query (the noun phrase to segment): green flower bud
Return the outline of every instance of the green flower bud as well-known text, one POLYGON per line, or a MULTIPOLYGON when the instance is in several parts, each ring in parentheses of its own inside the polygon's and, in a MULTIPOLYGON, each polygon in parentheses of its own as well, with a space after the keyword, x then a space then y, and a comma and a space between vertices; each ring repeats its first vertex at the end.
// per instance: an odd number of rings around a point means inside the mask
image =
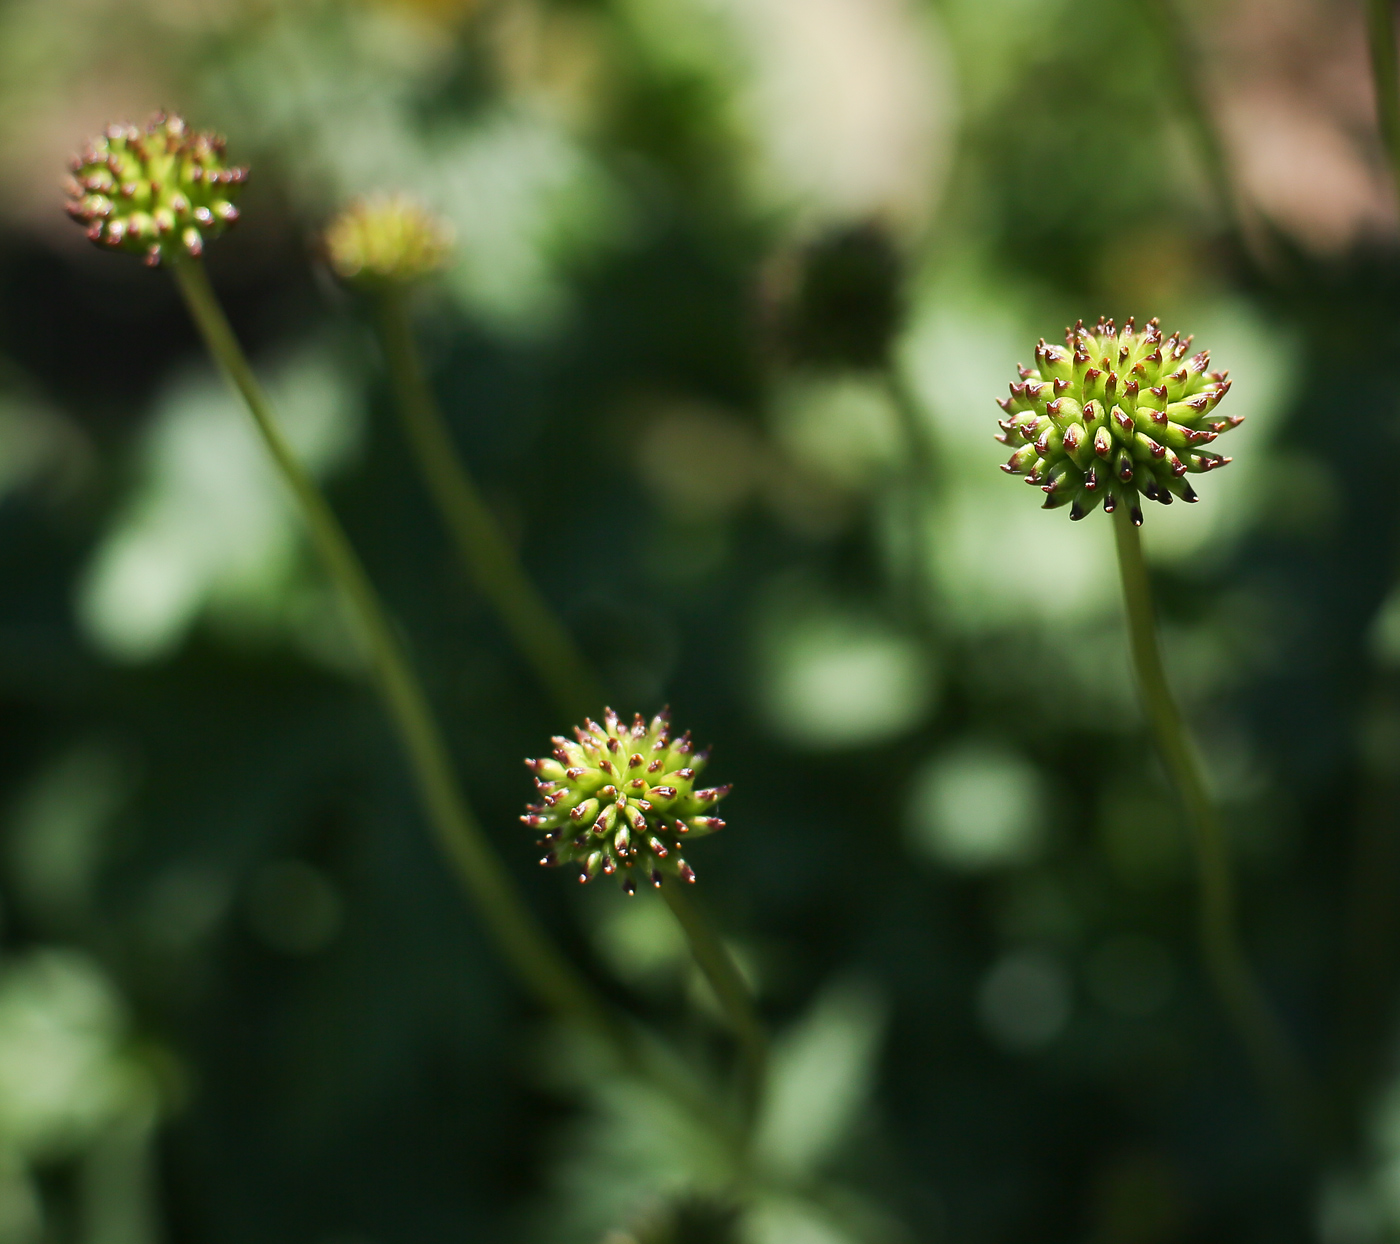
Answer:
POLYGON ((189 130, 181 117, 157 112, 143 130, 133 125, 113 125, 70 162, 67 211, 73 219, 86 227, 89 238, 98 245, 143 255, 148 265, 203 253, 204 246, 239 218, 233 201, 248 177, 248 169, 226 165, 224 138, 207 132, 189 130))
POLYGON ((1138 334, 1131 317, 1119 333, 1110 319, 1087 330, 1082 321, 1066 331, 1066 347, 1038 343, 1035 368, 1018 367, 1021 382, 1010 385, 1011 397, 997 401, 1006 414, 997 439, 1015 450, 1002 469, 1043 488, 1047 510, 1069 504, 1073 521, 1086 517, 1102 500, 1106 513, 1126 505, 1135 525, 1142 525, 1141 496, 1169 505, 1175 496, 1192 503, 1198 498, 1186 477, 1225 465, 1232 460, 1202 448, 1244 421, 1243 417, 1217 415, 1216 408, 1231 386, 1226 373, 1210 371, 1208 351, 1188 356, 1192 338, 1176 334, 1164 340, 1156 317, 1138 334))
POLYGON ((638 714, 630 727, 608 708, 602 726, 588 719, 572 740, 556 735, 553 757, 527 761, 541 798, 521 819, 528 826, 546 831, 538 844, 548 849, 540 864, 575 868, 584 884, 600 873, 617 877, 628 894, 634 894, 638 879, 659 887, 667 875, 693 884, 696 875, 680 854, 684 841, 711 834, 725 826, 713 811, 731 787, 696 789, 695 780, 708 761, 708 751, 695 751, 689 732, 677 739, 670 738, 668 713, 664 710, 648 724, 638 714))
POLYGON ((323 236, 325 254, 335 274, 347 283, 367 287, 413 283, 440 270, 447 264, 452 248, 451 230, 447 223, 403 195, 355 202, 330 223, 323 236))

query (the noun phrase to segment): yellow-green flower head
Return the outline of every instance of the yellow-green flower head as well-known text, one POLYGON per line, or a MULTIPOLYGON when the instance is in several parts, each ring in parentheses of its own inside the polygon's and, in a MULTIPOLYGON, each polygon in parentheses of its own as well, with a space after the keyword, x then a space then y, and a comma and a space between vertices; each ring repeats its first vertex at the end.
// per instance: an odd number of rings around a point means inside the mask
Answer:
POLYGON ((685 840, 702 837, 723 828, 724 822, 711 813, 731 787, 695 789, 695 779, 708 761, 708 751, 695 751, 689 732, 677 739, 670 737, 668 713, 664 710, 648 724, 639 714, 629 726, 608 708, 602 725, 588 719, 572 741, 557 735, 552 758, 527 760, 541 798, 521 819, 528 826, 546 831, 539 844, 549 849, 540 862, 544 867, 572 867, 584 883, 600 874, 616 876, 630 896, 639 880, 659 887, 667 876, 693 883, 696 875, 680 854, 685 840))
POLYGON ((87 228, 87 235, 97 245, 142 255, 150 266, 185 256, 199 257, 208 243, 239 218, 233 200, 249 176, 247 168, 227 165, 223 137, 189 129, 181 117, 157 112, 143 129, 133 125, 113 125, 70 162, 68 214, 87 228))
POLYGON ((438 272, 447 264, 452 248, 452 233, 447 223, 407 197, 398 195, 392 197, 357 201, 332 221, 323 234, 326 256, 335 274, 347 283, 371 287, 408 284, 438 272))
POLYGON ((1131 317, 1119 333, 1108 319, 1087 330, 1082 321, 1066 331, 1066 347, 1038 343, 1035 368, 1018 367, 1021 382, 1010 385, 1011 395, 998 402, 1006 413, 998 439, 1016 450, 1002 469, 1040 487, 1047 494, 1044 509, 1071 504, 1071 519, 1080 520, 1102 502, 1107 513, 1124 504, 1136 526, 1142 524, 1141 496, 1169 505, 1175 496, 1192 503, 1198 498, 1186 477, 1225 465, 1232 460, 1202 448, 1244 421, 1240 416, 1219 416, 1214 411, 1231 386, 1226 372, 1210 371, 1208 351, 1187 357, 1192 339, 1175 334, 1165 340, 1155 317, 1138 333, 1131 317))

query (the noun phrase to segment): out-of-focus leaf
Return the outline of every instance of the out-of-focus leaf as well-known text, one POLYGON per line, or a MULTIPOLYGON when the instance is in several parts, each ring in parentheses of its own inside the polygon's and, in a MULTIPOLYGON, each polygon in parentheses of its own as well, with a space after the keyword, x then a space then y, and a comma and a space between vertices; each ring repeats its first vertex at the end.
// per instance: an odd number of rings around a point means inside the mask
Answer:
POLYGON ((91 448, 74 424, 64 415, 20 389, 0 389, 0 497, 44 477, 60 494, 69 492, 92 473, 91 448))
POLYGON ((89 741, 60 756, 34 780, 11 814, 7 846, 10 863, 15 872, 23 904, 46 922, 56 922, 69 927, 86 912, 105 846, 104 835, 129 788, 130 776, 127 759, 107 742, 89 741))
POLYGON ((875 615, 825 602, 799 585, 789 583, 774 591, 759 612, 755 645, 758 671, 755 688, 761 714, 777 735, 796 745, 820 749, 863 746, 896 737, 921 722, 937 700, 939 676, 926 647, 875 615))
POLYGON ((703 71, 727 70, 733 122, 748 138, 748 181, 751 194, 762 203, 798 215, 809 227, 861 219, 876 214, 918 226, 925 218, 947 162, 954 114, 947 57, 931 12, 901 0, 630 0, 629 6, 656 47, 693 49, 710 44, 703 71))
POLYGON ((772 1054, 769 1085, 757 1133, 757 1147, 764 1160, 793 1175, 808 1175, 837 1153, 868 1106, 884 1023, 884 1007, 874 989, 865 983, 847 981, 827 987, 801 1019, 775 1042, 772 1054))
POLYGON ((605 1231, 629 1224, 653 1212, 658 1203, 694 1195, 728 1196, 736 1183, 731 1154, 663 1092, 638 1082, 593 1077, 589 1087, 590 1113, 567 1129, 557 1145, 555 1192, 548 1222, 538 1229, 550 1239, 566 1244, 594 1244, 605 1231))
MULTIPOLYGON (((88 635, 104 653, 127 662, 149 660, 171 652, 207 605, 222 602, 244 610, 261 605, 276 617, 301 569, 302 526, 284 482, 277 475, 246 409, 220 376, 203 370, 176 381, 165 394, 138 450, 137 485, 92 558, 79 593, 79 615, 88 635)), ((344 463, 357 444, 362 410, 343 364, 317 346, 281 362, 267 376, 268 395, 296 454, 313 474, 326 476, 344 463)))
POLYGON ((931 760, 914 779, 908 818, 911 845, 918 851, 947 866, 968 871, 979 871, 1028 861, 1041 847, 1044 824, 1044 781, 1035 766, 1017 753, 985 743, 971 742, 956 747, 931 760))
POLYGON ((145 1073, 121 1052, 127 1026, 122 1004, 105 975, 89 959, 69 951, 43 950, 0 968, 0 1138, 25 1154, 38 1157, 68 1154, 86 1145, 105 1128, 132 1110, 148 1110, 154 1089, 145 1073))

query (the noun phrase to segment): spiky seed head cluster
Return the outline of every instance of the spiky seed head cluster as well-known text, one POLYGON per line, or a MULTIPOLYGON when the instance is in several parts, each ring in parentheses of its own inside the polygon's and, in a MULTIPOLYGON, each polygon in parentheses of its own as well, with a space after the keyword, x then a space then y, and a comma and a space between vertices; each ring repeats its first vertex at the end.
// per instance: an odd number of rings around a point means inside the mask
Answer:
POLYGON ((1198 498, 1186 476, 1223 467, 1232 460, 1202 448, 1244 421, 1240 416, 1220 416, 1214 411, 1231 386, 1226 372, 1210 371, 1208 351, 1188 356, 1192 339, 1175 334, 1164 339, 1156 317, 1138 332, 1131 317, 1119 332, 1111 319, 1087 329, 1081 321, 1067 330, 1065 347, 1039 342, 1034 369, 1018 366, 1020 381, 1010 386, 1010 397, 997 400, 1006 414, 998 439, 1015 450, 1002 469, 1043 488, 1046 509, 1071 504, 1071 519, 1082 519, 1102 501, 1107 513, 1125 505, 1135 525, 1142 523, 1141 496, 1169 505, 1175 496, 1192 503, 1198 498))
POLYGON ((452 232, 447 223, 404 195, 356 201, 329 224, 323 235, 326 257, 337 276, 348 283, 368 287, 410 284, 443 269, 452 250, 452 232))
POLYGON ((202 255, 205 246, 239 218, 233 201, 248 177, 248 168, 226 164, 224 138, 209 132, 190 130, 180 116, 156 113, 144 128, 126 124, 112 125, 70 162, 67 211, 74 220, 86 226, 88 238, 98 245, 143 255, 147 264, 202 255))
POLYGON ((708 750, 696 751, 689 733, 672 739, 666 709, 648 723, 638 714, 629 725, 608 708, 601 725, 588 718, 572 740, 556 735, 552 757, 527 761, 541 799, 521 819, 528 826, 546 831, 539 845, 548 848, 540 863, 545 867, 572 867, 585 884, 600 874, 616 876, 630 896, 639 880, 660 887, 667 876, 694 883, 695 873, 680 855, 684 841, 702 837, 721 829, 725 823, 712 813, 731 787, 696 789, 695 781, 709 759, 708 750))

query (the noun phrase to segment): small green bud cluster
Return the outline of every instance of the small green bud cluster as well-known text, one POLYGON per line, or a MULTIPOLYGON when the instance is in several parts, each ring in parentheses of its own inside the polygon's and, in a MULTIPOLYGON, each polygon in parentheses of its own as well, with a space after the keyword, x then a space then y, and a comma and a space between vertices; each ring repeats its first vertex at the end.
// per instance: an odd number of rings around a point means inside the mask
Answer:
POLYGON ((452 251, 451 231, 448 224, 405 196, 397 196, 355 202, 330 223, 323 235, 326 257, 337 276, 347 283, 368 287, 409 284, 443 269, 452 251))
POLYGON ((185 256, 199 257, 205 245, 237 220, 239 213, 232 200, 249 177, 247 168, 226 165, 224 138, 210 133, 189 130, 181 117, 157 112, 143 129, 132 125, 113 125, 70 162, 68 215, 87 227, 88 238, 99 245, 143 255, 148 266, 185 256))
POLYGON ((693 883, 696 875, 680 854, 682 841, 709 835, 725 824, 711 812, 731 787, 695 789, 696 778, 709 759, 708 751, 695 751, 689 732, 672 740, 666 709, 648 723, 638 714, 630 727, 608 708, 602 725, 588 719, 572 740, 555 736, 553 758, 527 760, 541 798, 521 819, 528 826, 546 831, 539 845, 549 848, 540 862, 545 867, 567 866, 577 868, 582 883, 600 874, 617 876, 628 895, 634 894, 638 877, 659 887, 666 875, 693 883))
POLYGON ((1231 386, 1226 372, 1210 372, 1208 351, 1187 357, 1192 339, 1175 334, 1164 340, 1157 318, 1136 333, 1131 317, 1119 333, 1110 319, 1087 330, 1082 321, 1066 331, 1066 347, 1038 343, 1035 368, 1018 367, 1021 382, 1010 385, 1011 396, 997 401, 1006 413, 998 439, 1016 450, 1002 469, 1043 488, 1047 510, 1070 503, 1072 520, 1082 519, 1102 501, 1107 513, 1124 504, 1136 526, 1142 523, 1141 496, 1169 505, 1175 496, 1192 503, 1198 498, 1185 476, 1214 470, 1232 460, 1201 448, 1244 421, 1242 417, 1212 414, 1231 386))

